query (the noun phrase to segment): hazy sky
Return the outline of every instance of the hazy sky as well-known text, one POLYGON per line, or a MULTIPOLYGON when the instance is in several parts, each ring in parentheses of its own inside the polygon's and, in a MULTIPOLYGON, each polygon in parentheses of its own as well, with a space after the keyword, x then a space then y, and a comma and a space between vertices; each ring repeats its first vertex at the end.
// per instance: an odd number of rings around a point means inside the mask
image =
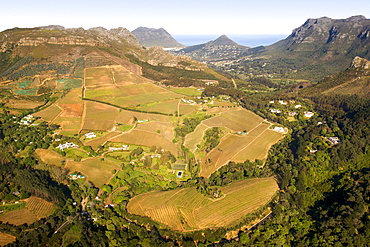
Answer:
POLYGON ((162 27, 173 35, 184 34, 224 34, 228 35, 235 34, 290 34, 293 29, 301 25, 309 18, 317 18, 325 16, 336 19, 341 19, 356 15, 363 15, 370 19, 370 0, 312 0, 308 1, 298 0, 182 0, 70 0, 57 1, 53 0, 14 0, 10 1, 1 0, 0 5, 0 31, 15 27, 32 27, 50 25, 62 25, 69 28, 74 27, 90 28, 100 26, 107 28, 124 27, 131 31, 140 26, 157 28, 162 27))

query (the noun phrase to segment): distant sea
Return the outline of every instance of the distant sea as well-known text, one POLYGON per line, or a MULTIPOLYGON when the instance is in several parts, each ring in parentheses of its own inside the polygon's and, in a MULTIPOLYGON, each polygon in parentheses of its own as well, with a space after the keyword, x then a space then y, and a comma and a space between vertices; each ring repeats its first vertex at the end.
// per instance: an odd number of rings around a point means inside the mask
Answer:
MULTIPOLYGON (((264 46, 270 45, 287 37, 290 35, 226 35, 238 44, 250 47, 255 47, 263 45, 264 46)), ((186 46, 190 46, 194 45, 203 44, 216 39, 222 35, 172 35, 178 42, 186 46)))

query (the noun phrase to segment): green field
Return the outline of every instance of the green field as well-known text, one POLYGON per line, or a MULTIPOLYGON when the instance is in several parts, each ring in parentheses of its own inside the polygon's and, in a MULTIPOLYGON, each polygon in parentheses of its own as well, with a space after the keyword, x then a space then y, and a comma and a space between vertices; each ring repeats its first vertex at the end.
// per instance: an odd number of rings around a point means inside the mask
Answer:
POLYGON ((196 230, 213 227, 222 227, 230 225, 235 222, 239 221, 246 215, 266 204, 278 190, 278 186, 276 182, 273 178, 257 178, 253 179, 236 181, 227 186, 221 187, 222 197, 218 199, 213 199, 206 197, 201 194, 194 188, 187 188, 168 191, 156 191, 142 194, 132 198, 127 206, 128 211, 133 214, 150 217, 154 220, 164 224, 174 230, 184 231, 189 230, 196 230))
POLYGON ((189 87, 187 88, 179 88, 171 87, 168 89, 176 93, 185 95, 190 96, 199 96, 201 95, 203 90, 198 90, 198 88, 189 87))
POLYGON ((54 104, 34 114, 35 117, 40 117, 44 120, 48 122, 49 122, 54 119, 57 115, 61 113, 62 110, 57 106, 54 104))
POLYGON ((169 114, 175 114, 178 110, 179 102, 178 98, 177 100, 173 100, 157 102, 150 103, 136 107, 136 109, 143 111, 156 112, 164 113, 169 114))

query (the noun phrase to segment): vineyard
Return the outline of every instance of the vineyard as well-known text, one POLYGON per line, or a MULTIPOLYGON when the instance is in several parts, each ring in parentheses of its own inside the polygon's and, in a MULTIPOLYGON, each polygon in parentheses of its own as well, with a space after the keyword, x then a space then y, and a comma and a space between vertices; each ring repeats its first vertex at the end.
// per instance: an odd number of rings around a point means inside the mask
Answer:
POLYGON ((39 219, 47 217, 52 214, 55 207, 53 203, 49 202, 37 197, 31 197, 27 199, 26 207, 39 219))
POLYGON ((278 185, 273 178, 258 178, 254 179, 242 180, 220 188, 223 196, 217 199, 213 199, 206 197, 201 194, 194 188, 187 188, 168 191, 159 191, 142 194, 132 198, 128 204, 127 208, 130 213, 149 217, 156 221, 165 224, 174 230, 184 231, 191 230, 196 230, 213 227, 221 227, 229 225, 241 219, 242 217, 264 205, 271 199, 278 189, 278 185))
POLYGON ((17 238, 13 236, 8 234, 2 233, 0 233, 0 246, 4 246, 15 241, 16 239, 17 238))

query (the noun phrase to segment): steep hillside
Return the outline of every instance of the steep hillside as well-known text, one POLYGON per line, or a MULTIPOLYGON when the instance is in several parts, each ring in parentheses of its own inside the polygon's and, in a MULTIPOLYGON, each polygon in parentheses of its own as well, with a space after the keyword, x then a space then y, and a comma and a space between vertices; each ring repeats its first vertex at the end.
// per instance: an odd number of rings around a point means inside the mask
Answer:
POLYGON ((0 33, 0 89, 4 89, 17 96, 35 96, 77 87, 81 85, 81 80, 85 68, 103 66, 120 65, 137 75, 168 85, 205 85, 205 80, 216 80, 225 86, 232 83, 225 77, 213 71, 203 64, 185 57, 171 55, 159 47, 143 48, 132 33, 124 28, 106 29, 101 27, 85 30, 81 28, 66 29, 60 26, 46 26, 48 27, 27 28, 23 29, 17 28, 7 30, 0 33), (68 82, 64 80, 74 80, 68 82))
POLYGON ((355 94, 359 96, 366 97, 370 97, 370 61, 359 57, 356 57, 352 62, 349 68, 341 72, 331 76, 326 77, 320 82, 312 87, 306 88, 301 92, 304 94, 311 95, 316 94, 320 94, 333 95, 337 94, 346 95, 351 95, 355 94))
POLYGON ((240 72, 247 71, 255 75, 269 74, 296 79, 304 79, 319 80, 328 75, 334 74, 345 69, 356 56, 370 59, 370 19, 367 19, 363 16, 354 16, 346 19, 333 19, 325 17, 314 19, 309 19, 301 26, 293 30, 291 34, 287 38, 267 47, 259 47, 248 50, 247 56, 230 61, 228 66, 224 67, 225 70, 233 69, 240 72))
POLYGON ((225 35, 220 36, 220 37, 213 41, 208 42, 204 44, 201 44, 184 48, 177 52, 177 54, 186 55, 191 57, 196 60, 204 62, 208 62, 211 64, 223 63, 229 60, 234 60, 240 57, 245 54, 249 47, 243 46, 238 44, 232 40, 225 35))
POLYGON ((159 46, 165 48, 181 48, 185 47, 185 46, 177 42, 165 29, 161 28, 157 29, 153 28, 141 27, 139 27, 131 32, 137 38, 140 43, 141 44, 146 47, 159 46))

